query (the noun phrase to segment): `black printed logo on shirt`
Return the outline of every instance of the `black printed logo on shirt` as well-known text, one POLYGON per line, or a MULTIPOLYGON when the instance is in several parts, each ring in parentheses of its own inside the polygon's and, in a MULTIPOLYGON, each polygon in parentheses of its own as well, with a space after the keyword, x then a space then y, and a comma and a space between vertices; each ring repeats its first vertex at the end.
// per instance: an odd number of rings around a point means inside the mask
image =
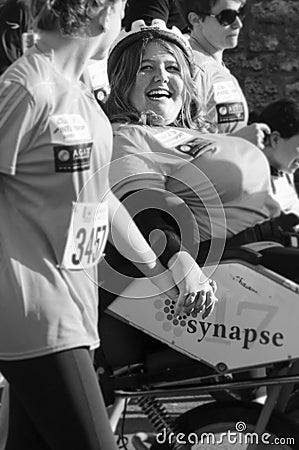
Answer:
POLYGON ((85 144, 69 145, 64 145, 54 146, 55 171, 67 173, 81 171, 90 170, 90 160, 92 148, 93 143, 83 143, 85 144))
POLYGON ((176 149, 183 153, 187 154, 194 158, 208 150, 211 150, 211 145, 212 145, 214 149, 215 145, 213 142, 205 140, 198 138, 196 138, 183 144, 177 146, 176 149))
POLYGON ((216 106, 218 122, 219 124, 224 123, 236 122, 243 121, 245 118, 245 113, 244 106, 242 102, 236 102, 234 103, 225 103, 217 104, 216 106))

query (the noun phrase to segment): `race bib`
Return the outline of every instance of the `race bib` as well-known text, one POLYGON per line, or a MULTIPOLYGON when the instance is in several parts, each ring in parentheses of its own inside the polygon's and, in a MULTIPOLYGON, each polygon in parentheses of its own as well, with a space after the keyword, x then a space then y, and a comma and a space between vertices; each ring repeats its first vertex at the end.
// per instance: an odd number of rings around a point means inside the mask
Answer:
POLYGON ((88 203, 78 203, 74 204, 72 217, 66 244, 60 268, 72 270, 81 270, 92 266, 98 263, 101 259, 108 235, 108 204, 105 202, 100 204, 88 203))

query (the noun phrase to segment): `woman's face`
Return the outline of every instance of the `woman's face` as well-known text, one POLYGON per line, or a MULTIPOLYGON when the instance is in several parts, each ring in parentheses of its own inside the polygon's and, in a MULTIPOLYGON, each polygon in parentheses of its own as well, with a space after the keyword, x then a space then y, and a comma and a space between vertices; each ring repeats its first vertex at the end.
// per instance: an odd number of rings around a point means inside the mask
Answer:
POLYGON ((299 167, 299 134, 295 135, 290 138, 284 138, 280 137, 279 133, 273 132, 271 136, 272 146, 273 151, 272 154, 272 165, 285 172, 294 173, 299 167))
MULTIPOLYGON (((219 50, 223 50, 236 47, 238 43, 239 34, 241 29, 243 25, 238 15, 235 20, 232 24, 228 25, 221 25, 216 17, 206 16, 204 20, 200 25, 202 33, 209 43, 214 47, 219 50)), ((219 0, 212 9, 211 14, 217 15, 223 11, 223 10, 230 9, 238 11, 244 6, 244 2, 237 0, 219 0)))
POLYGON ((181 70, 175 57, 161 45, 156 42, 152 42, 147 45, 142 58, 141 64, 137 73, 134 85, 129 96, 130 103, 140 112, 152 111, 158 115, 162 116, 164 120, 163 124, 168 125, 175 121, 179 114, 182 108, 184 83, 181 74, 181 70))

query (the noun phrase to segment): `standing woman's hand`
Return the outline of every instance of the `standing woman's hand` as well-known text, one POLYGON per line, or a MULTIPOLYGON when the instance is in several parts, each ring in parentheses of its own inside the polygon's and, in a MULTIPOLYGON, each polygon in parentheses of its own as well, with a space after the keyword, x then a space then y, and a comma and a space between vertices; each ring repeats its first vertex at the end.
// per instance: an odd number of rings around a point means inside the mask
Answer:
POLYGON ((159 291, 168 297, 172 300, 177 300, 177 299, 179 295, 179 290, 174 280, 172 273, 169 269, 165 269, 158 261, 158 270, 161 270, 161 273, 157 275, 152 276, 150 279, 153 284, 158 287, 159 291))
POLYGON ((188 252, 180 251, 171 257, 168 263, 168 267, 172 273, 173 278, 179 290, 179 296, 176 305, 175 314, 179 315, 183 312, 189 313, 192 312, 201 312, 204 319, 211 314, 218 300, 215 294, 217 287, 215 282, 206 278, 204 274, 196 262, 188 252))
POLYGON ((265 138, 266 136, 271 134, 271 130, 267 124, 263 123, 254 123, 252 124, 244 127, 234 133, 230 134, 233 136, 240 137, 250 142, 255 145, 262 150, 263 150, 265 146, 264 144, 265 138))

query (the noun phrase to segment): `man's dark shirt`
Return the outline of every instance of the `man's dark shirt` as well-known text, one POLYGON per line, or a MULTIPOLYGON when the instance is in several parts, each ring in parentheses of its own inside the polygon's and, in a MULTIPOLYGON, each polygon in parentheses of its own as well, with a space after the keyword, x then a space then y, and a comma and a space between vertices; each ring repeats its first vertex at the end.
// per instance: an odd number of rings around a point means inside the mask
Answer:
POLYGON ((146 25, 150 25, 153 19, 160 19, 164 20, 169 28, 175 26, 184 32, 188 30, 183 16, 180 9, 178 0, 129 0, 127 4, 124 21, 122 22, 128 32, 131 27, 132 22, 141 19, 145 20, 146 25))

